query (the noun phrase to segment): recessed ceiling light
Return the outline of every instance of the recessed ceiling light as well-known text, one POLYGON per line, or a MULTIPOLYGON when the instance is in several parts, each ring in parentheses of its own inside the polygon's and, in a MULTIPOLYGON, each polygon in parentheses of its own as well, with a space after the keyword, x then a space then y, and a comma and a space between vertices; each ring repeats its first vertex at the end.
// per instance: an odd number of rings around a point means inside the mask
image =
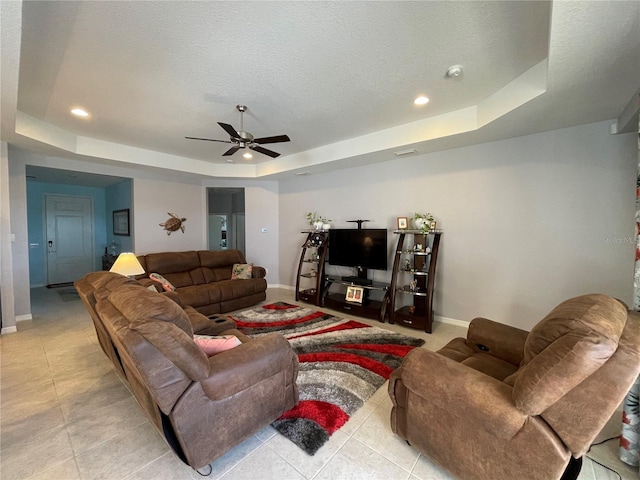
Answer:
POLYGON ((225 161, 228 163, 234 163, 233 159, 230 158, 225 161))
POLYGON ((81 108, 73 108, 71 111, 72 114, 79 117, 88 117, 89 115, 89 113, 85 110, 81 108))
POLYGON ((309 172, 305 171, 301 171, 303 172, 296 172, 295 175, 298 176, 302 176, 309 175, 309 172))
POLYGON ((424 105, 428 103, 429 102, 429 98, 425 96, 419 96, 414 100, 414 104, 417 105, 424 105))
POLYGON ((246 159, 250 159, 252 158, 252 154, 249 152, 247 152, 243 154, 243 157, 246 159))

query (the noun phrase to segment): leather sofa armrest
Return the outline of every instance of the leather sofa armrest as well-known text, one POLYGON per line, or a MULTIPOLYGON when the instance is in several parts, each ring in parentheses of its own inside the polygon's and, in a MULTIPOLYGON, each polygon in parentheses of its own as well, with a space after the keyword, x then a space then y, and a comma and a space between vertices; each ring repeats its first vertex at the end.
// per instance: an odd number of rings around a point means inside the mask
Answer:
POLYGON ((265 278, 266 276, 266 269, 263 267, 254 265, 252 269, 252 278, 265 278))
POLYGON ((512 387, 500 381, 439 354, 420 348, 415 348, 406 356, 401 367, 392 373, 389 385, 389 393, 395 406, 412 409, 405 404, 408 396, 416 395, 422 398, 412 400, 428 409, 429 404, 436 405, 457 421, 472 425, 477 425, 496 436, 504 438, 511 438, 521 430, 529 417, 515 406, 512 397, 512 387), (402 383, 408 392, 403 391, 398 382, 402 383))
POLYGON ((205 394, 213 401, 227 398, 246 389, 255 384, 280 372, 288 370, 298 361, 288 341, 281 334, 273 333, 252 340, 225 352, 220 353, 209 358, 210 372, 209 376, 201 382, 205 394))
POLYGON ((493 356, 519 367, 524 355, 524 346, 529 332, 484 318, 479 317, 472 320, 469 326, 466 343, 471 349, 483 351, 493 356))

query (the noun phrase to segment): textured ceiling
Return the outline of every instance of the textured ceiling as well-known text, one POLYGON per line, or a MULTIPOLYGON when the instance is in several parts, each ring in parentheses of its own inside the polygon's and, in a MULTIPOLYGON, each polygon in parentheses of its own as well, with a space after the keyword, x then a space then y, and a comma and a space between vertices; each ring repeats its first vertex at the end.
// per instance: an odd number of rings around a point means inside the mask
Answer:
MULTIPOLYGON (((3 74, 3 87, 15 89, 14 127, 3 112, 3 137, 23 148, 54 146, 54 152, 191 171, 206 176, 263 176, 299 170, 330 168, 393 158, 393 151, 410 147, 424 152, 618 117, 640 85, 640 2, 527 2, 523 1, 319 2, 87 2, 23 2, 19 51, 12 53, 10 38, 1 55, 19 54, 19 83, 11 86, 3 74), (229 139, 216 122, 230 123, 240 130, 239 103, 248 105, 243 128, 257 137, 288 134, 292 142, 267 145, 283 155, 275 160, 258 153, 248 162, 238 152, 230 165, 222 155, 231 145, 183 139, 188 136, 229 139), (74 105, 88 109, 92 116, 84 121, 68 115, 74 105), (446 69, 456 63, 465 67, 460 78, 446 78, 446 69), (411 101, 421 93, 432 99, 427 106, 417 107, 411 101)), ((13 17, 3 14, 3 30, 13 17)))

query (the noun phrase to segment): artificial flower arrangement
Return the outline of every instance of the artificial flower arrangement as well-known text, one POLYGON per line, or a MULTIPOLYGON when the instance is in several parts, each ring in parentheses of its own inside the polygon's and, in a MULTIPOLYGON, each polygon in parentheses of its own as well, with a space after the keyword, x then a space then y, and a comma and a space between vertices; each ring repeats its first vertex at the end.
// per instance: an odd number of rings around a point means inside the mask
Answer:
POLYGON ((425 234, 429 232, 433 227, 434 229, 435 219, 431 213, 421 213, 415 212, 413 219, 414 228, 420 230, 425 234))
POLYGON ((325 218, 318 214, 318 211, 309 212, 305 215, 310 226, 315 228, 317 230, 326 230, 330 228, 329 222, 333 220, 325 218))

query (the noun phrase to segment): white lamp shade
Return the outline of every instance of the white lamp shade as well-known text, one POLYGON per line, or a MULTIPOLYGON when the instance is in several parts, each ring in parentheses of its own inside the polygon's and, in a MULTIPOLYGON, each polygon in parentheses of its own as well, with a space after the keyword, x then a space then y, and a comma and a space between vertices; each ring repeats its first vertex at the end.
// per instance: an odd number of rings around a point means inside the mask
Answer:
POLYGON ((109 271, 113 272, 118 273, 125 276, 131 276, 138 275, 146 273, 145 272, 134 253, 129 252, 125 252, 120 254, 109 271))

